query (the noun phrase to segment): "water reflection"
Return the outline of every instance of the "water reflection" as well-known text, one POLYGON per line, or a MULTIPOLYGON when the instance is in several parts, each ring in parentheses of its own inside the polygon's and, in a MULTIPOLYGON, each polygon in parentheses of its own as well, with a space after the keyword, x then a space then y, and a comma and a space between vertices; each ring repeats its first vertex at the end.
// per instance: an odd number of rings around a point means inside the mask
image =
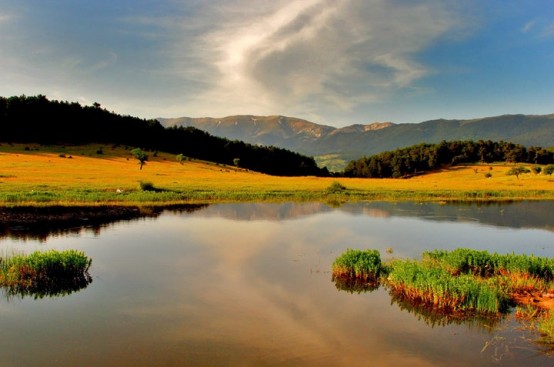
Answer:
POLYGON ((220 217, 235 220, 285 220, 296 219, 307 216, 338 211, 348 214, 366 216, 377 218, 404 217, 416 217, 420 219, 439 222, 458 222, 479 223, 486 225, 514 228, 533 228, 554 231, 554 201, 519 201, 517 202, 455 202, 446 204, 433 202, 366 202, 346 203, 338 207, 331 207, 322 203, 288 203, 282 204, 260 203, 252 203, 237 205, 214 205, 203 209, 201 216, 220 217))
MULTIPOLYGON (((26 243, 6 236, 0 242, 1 248, 78 248, 94 259, 91 271, 95 280, 85 290, 66 297, 36 301, 28 297, 17 302, 0 302, 0 331, 0 347, 3 365, 73 366, 78 365, 110 366, 187 365, 217 366, 221 365, 382 366, 496 366, 500 357, 503 366, 552 366, 552 359, 543 355, 534 344, 523 339, 519 326, 510 316, 488 330, 454 322, 435 321, 419 314, 407 312, 382 287, 366 293, 339 291, 330 280, 331 263, 347 248, 376 248, 383 254, 392 246, 394 252, 385 256, 414 257, 426 250, 468 246, 500 252, 541 250, 540 256, 554 256, 554 232, 544 229, 544 221, 531 229, 494 226, 484 219, 480 220, 478 205, 459 206, 458 217, 478 219, 454 221, 448 205, 430 204, 424 211, 436 210, 439 218, 417 217, 420 204, 368 203, 348 204, 336 209, 323 204, 281 204, 253 203, 205 206, 191 212, 165 211, 150 220, 125 220, 101 229, 95 238, 86 235, 48 237, 45 242, 29 239, 26 243)), ((495 211, 510 205, 524 214, 528 203, 494 205, 495 211)))
MULTIPOLYGON (((475 313, 467 313, 441 310, 430 305, 419 302, 407 297, 400 293, 389 290, 391 305, 397 305, 402 310, 414 315, 419 320, 431 327, 440 326, 446 326, 451 324, 460 325, 467 325, 471 327, 477 326, 484 330, 489 331, 500 324, 501 320, 505 318, 506 314, 491 315, 486 315, 475 313)), ((379 289, 381 285, 379 281, 368 282, 357 278, 338 276, 333 275, 332 280, 337 290, 353 294, 371 293, 379 289)))
POLYGON ((465 325, 471 327, 477 327, 483 331, 489 332, 501 324, 502 319, 506 317, 506 314, 492 315, 485 316, 485 315, 441 311, 433 307, 420 302, 416 302, 396 292, 390 292, 391 301, 391 305, 397 305, 401 311, 405 311, 413 315, 419 320, 431 327, 444 327, 452 324, 457 325, 465 325))
POLYGON ((524 201, 520 202, 490 202, 476 203, 466 202, 443 204, 433 203, 391 202, 347 203, 338 207, 331 207, 322 203, 248 203, 236 205, 223 205, 193 204, 163 207, 133 207, 109 206, 87 207, 47 207, 43 208, 27 207, 0 208, 0 239, 9 238, 26 240, 35 239, 46 241, 49 236, 77 235, 84 231, 92 233, 96 236, 104 229, 115 223, 133 221, 145 218, 157 218, 165 212, 187 216, 193 213, 202 217, 223 218, 240 221, 268 220, 273 221, 292 220, 335 211, 358 216, 368 216, 374 218, 406 217, 439 222, 464 222, 511 228, 530 228, 554 231, 554 203, 545 201, 524 201))
POLYGON ((11 300, 15 298, 22 299, 26 297, 30 297, 36 300, 36 299, 60 297, 66 296, 80 291, 84 289, 90 284, 92 283, 92 277, 86 272, 70 278, 64 277, 52 277, 42 278, 28 286, 19 284, 15 285, 4 286, 0 288, 3 294, 7 300, 11 300))
POLYGON ((336 288, 340 291, 344 291, 348 293, 358 293, 356 294, 371 292, 379 289, 380 284, 379 281, 368 282, 361 279, 349 277, 337 276, 333 275, 332 280, 334 283, 336 288))
POLYGON ((46 241, 50 236, 71 235, 78 235, 84 230, 99 236, 101 230, 112 224, 119 222, 137 220, 141 218, 155 218, 165 212, 191 213, 208 205, 195 205, 194 204, 164 207, 105 206, 67 207, 63 206, 43 207, 0 207, 0 239, 9 238, 25 240, 35 239, 46 241))
POLYGON ((554 231, 554 201, 519 201, 517 202, 457 202, 445 204, 431 203, 398 202, 394 203, 377 202, 367 203, 363 205, 346 204, 340 209, 350 213, 375 217, 416 217, 420 219, 439 222, 474 222, 486 225, 514 228, 533 228, 554 231))

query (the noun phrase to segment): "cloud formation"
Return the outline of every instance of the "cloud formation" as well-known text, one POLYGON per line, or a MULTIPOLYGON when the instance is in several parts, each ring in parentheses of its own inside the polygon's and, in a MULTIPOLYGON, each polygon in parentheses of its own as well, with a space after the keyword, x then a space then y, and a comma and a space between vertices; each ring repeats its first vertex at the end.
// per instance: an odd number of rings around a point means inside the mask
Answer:
POLYGON ((146 118, 159 117, 202 116, 221 117, 236 114, 280 114, 299 117, 337 126, 377 121, 416 122, 436 118, 469 118, 509 113, 552 113, 552 62, 554 31, 552 20, 547 17, 551 2, 544 0, 522 4, 519 0, 460 1, 452 0, 187 0, 80 2, 28 0, 24 2, 7 2, 0 11, 0 96, 44 94, 50 98, 73 100, 79 95, 117 112, 146 118))
MULTIPOLYGON (((211 115, 232 110, 254 113, 281 112, 284 106, 293 106, 294 113, 306 116, 327 107, 347 111, 360 104, 378 101, 392 91, 409 87, 433 71, 417 60, 417 55, 435 40, 461 28, 460 16, 441 1, 412 2, 379 0, 308 0, 300 2, 259 0, 255 2, 240 0, 209 9, 217 14, 215 22, 196 39, 192 51, 196 56, 195 79, 201 79, 209 87, 201 92, 189 103, 211 115), (233 9, 249 9, 243 13, 233 9)), ((189 68, 191 59, 187 58, 187 64, 178 65, 184 69, 189 68)))

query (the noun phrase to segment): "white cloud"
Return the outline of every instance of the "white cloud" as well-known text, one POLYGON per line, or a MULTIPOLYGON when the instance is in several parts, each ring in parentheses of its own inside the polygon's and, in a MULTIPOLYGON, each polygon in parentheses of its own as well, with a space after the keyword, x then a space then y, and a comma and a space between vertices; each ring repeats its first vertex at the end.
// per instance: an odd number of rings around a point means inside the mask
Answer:
POLYGON ((521 29, 522 33, 526 34, 530 34, 536 37, 541 38, 550 38, 554 37, 554 22, 548 22, 543 19, 538 18, 530 21, 525 24, 521 29))
POLYGON ((402 88, 408 88, 432 71, 416 59, 418 53, 453 30, 462 29, 462 21, 457 13, 448 9, 445 2, 432 0, 418 3, 381 0, 333 0, 277 1, 262 0, 252 1, 239 0, 206 10, 213 21, 209 24, 203 24, 197 19, 197 38, 188 38, 191 26, 187 22, 184 39, 173 50, 176 56, 185 52, 189 54, 177 58, 176 66, 184 77, 201 85, 186 105, 188 111, 214 116, 248 111, 252 113, 283 113, 287 111, 305 116, 317 110, 322 112, 328 107, 348 110, 362 103, 379 101, 386 94, 402 88))
POLYGON ((14 15, 12 14, 4 13, 0 13, 0 24, 9 22, 10 21, 14 18, 14 15))
POLYGON ((525 24, 522 28, 522 32, 524 33, 528 33, 530 31, 534 28, 536 23, 536 19, 533 19, 525 24))

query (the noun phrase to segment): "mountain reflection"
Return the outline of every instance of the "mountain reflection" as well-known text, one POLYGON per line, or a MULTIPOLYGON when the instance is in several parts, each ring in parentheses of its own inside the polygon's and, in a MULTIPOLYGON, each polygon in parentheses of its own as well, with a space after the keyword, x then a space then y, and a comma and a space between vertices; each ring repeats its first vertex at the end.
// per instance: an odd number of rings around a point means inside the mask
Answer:
POLYGON ((83 231, 90 231, 97 236, 103 228, 118 222, 132 221, 144 218, 156 218, 166 212, 182 216, 213 217, 239 221, 284 221, 333 212, 340 212, 356 216, 365 216, 377 218, 400 217, 411 217, 423 220, 442 222, 471 222, 500 227, 519 228, 533 228, 554 231, 554 225, 551 219, 554 215, 554 201, 524 201, 520 202, 482 203, 470 202, 441 204, 437 203, 391 202, 375 202, 347 203, 339 207, 331 207, 323 203, 314 202, 308 203, 251 203, 229 204, 196 204, 162 207, 136 207, 114 206, 84 207, 52 207, 40 208, 26 207, 0 208, 0 238, 33 239, 44 241, 51 235, 79 234, 83 231))
POLYGON ((399 217, 412 217, 424 220, 444 222, 472 222, 494 226, 516 228, 533 228, 554 231, 554 224, 551 219, 554 215, 554 201, 520 201, 518 202, 461 202, 445 203, 427 202, 423 203, 413 202, 363 202, 347 203, 339 207, 331 207, 322 203, 260 203, 226 204, 211 205, 195 215, 206 217, 220 217, 233 220, 288 220, 335 211, 351 214, 378 218, 399 217))

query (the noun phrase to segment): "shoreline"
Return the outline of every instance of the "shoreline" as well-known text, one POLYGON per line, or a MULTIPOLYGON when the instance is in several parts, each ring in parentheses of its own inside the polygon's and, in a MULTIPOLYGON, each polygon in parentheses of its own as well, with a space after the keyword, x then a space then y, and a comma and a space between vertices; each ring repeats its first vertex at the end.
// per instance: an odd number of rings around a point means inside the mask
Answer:
POLYGON ((422 191, 383 190, 368 192, 356 190, 346 190, 339 193, 330 193, 318 191, 263 191, 259 192, 223 191, 169 192, 133 192, 126 194, 119 194, 89 191, 85 197, 79 192, 64 193, 58 192, 26 193, 0 193, 0 208, 31 207, 139 207, 162 207, 186 205, 231 203, 274 202, 315 202, 328 203, 334 205, 351 202, 370 202, 374 201, 397 202, 436 202, 440 203, 463 202, 504 202, 527 201, 554 201, 554 191, 535 191, 531 192, 511 191, 467 191, 445 190, 428 192, 422 191))

